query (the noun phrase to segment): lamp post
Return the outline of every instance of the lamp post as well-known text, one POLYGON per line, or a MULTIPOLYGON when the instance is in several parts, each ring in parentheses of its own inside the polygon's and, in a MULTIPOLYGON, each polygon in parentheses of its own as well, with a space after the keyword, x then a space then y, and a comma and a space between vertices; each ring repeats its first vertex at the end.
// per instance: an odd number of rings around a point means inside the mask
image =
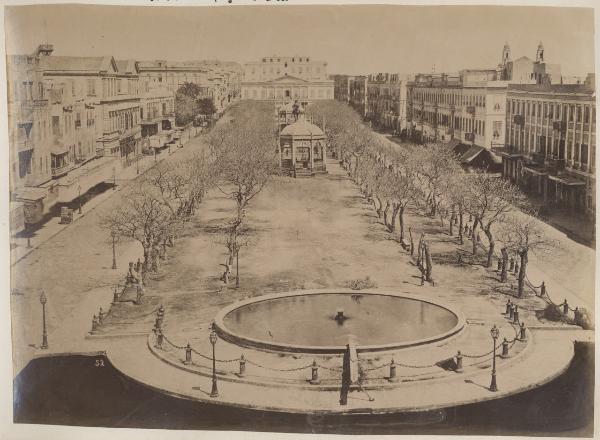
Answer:
POLYGON ((212 359, 213 363, 212 374, 212 388, 210 396, 212 398, 218 397, 219 393, 218 392, 217 383, 216 370, 215 351, 215 347, 217 340, 217 334, 213 329, 209 335, 209 339, 212 346, 212 359))
POLYGON ((113 270, 117 269, 116 259, 115 244, 116 236, 115 232, 111 232, 112 240, 112 249, 113 257, 112 268, 113 270))
POLYGON ((78 212, 81 216, 82 213, 82 209, 81 192, 81 185, 78 185, 78 199, 79 203, 78 212))
POLYGON ((43 324, 42 341, 41 349, 47 349, 48 347, 48 342, 46 326, 46 320, 45 307, 47 300, 47 296, 46 298, 45 293, 42 289, 40 296, 40 302, 42 305, 43 324))
POLYGON ((496 380, 496 341, 499 336, 499 329, 494 325, 490 331, 493 341, 493 356, 492 373, 491 382, 489 390, 493 392, 498 391, 496 380))

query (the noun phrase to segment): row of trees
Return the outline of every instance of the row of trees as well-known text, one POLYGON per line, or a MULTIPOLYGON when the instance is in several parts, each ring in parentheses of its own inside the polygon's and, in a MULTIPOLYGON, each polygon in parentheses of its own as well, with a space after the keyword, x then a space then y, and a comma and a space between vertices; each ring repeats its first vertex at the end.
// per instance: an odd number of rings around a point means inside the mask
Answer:
POLYGON ((405 238, 405 215, 409 207, 423 209, 430 217, 438 217, 443 227, 448 220, 449 233, 453 236, 455 223, 458 230, 458 243, 463 245, 466 216, 472 222, 469 229, 473 240, 472 254, 476 255, 481 245, 479 230, 485 235, 487 244, 486 266, 491 267, 499 245, 501 247, 502 281, 506 281, 509 254, 518 255, 520 262, 520 270, 518 276, 518 295, 523 293, 529 252, 550 248, 553 244, 543 236, 533 210, 520 190, 510 182, 486 171, 464 172, 453 151, 443 144, 438 143, 421 146, 392 144, 364 126, 358 115, 346 105, 336 102, 312 104, 308 110, 318 120, 326 120, 325 131, 331 146, 337 149, 343 165, 362 192, 373 204, 376 212, 390 232, 395 232, 397 225, 402 244, 405 238))
POLYGON ((192 122, 198 115, 211 116, 217 111, 212 98, 206 97, 202 87, 194 83, 185 83, 176 91, 175 102, 175 123, 179 126, 185 126, 192 122))
POLYGON ((230 110, 230 123, 223 123, 217 126, 208 137, 202 151, 191 152, 178 161, 164 160, 134 181, 129 187, 121 205, 102 220, 102 225, 110 235, 122 240, 134 240, 141 244, 144 254, 143 272, 154 272, 159 269, 161 260, 166 259, 166 249, 174 246, 185 225, 195 213, 209 189, 217 189, 235 202, 234 215, 221 229, 226 238, 229 265, 233 264, 233 258, 238 255, 245 228, 246 211, 252 199, 264 188, 271 176, 277 172, 277 160, 275 146, 275 125, 270 107, 254 103, 240 103, 230 110))

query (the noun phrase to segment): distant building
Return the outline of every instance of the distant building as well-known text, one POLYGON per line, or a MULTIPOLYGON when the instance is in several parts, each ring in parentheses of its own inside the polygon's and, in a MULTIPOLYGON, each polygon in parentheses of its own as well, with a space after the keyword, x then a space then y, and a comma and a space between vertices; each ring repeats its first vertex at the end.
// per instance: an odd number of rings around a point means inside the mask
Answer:
POLYGON ((367 90, 368 76, 354 76, 349 79, 349 103, 363 118, 367 118, 368 108, 368 95, 367 90))
POLYGON ((507 95, 506 132, 506 147, 496 150, 501 154, 503 162, 503 175, 516 183, 529 193, 539 196, 546 204, 562 207, 585 213, 591 216, 595 214, 595 177, 596 115, 594 81, 593 75, 589 75, 585 84, 557 85, 544 84, 538 85, 509 85, 507 95))
POLYGON ((550 64, 545 61, 544 48, 541 41, 537 47, 535 61, 525 56, 523 56, 514 61, 511 61, 510 48, 507 42, 503 48, 501 62, 498 66, 498 79, 507 81, 513 84, 540 84, 561 83, 561 66, 558 64, 550 64))
POLYGON ((406 129, 406 114, 407 82, 408 76, 396 73, 378 73, 367 76, 367 95, 366 116, 375 126, 389 130, 398 133, 406 129))
POLYGON ((297 100, 304 106, 313 101, 320 100, 330 100, 334 98, 334 81, 327 76, 327 62, 313 60, 309 57, 290 57, 272 56, 263 58, 259 61, 245 64, 242 85, 242 99, 269 101, 279 104, 284 104, 292 100, 297 100))
POLYGON ((350 101, 350 84, 353 77, 349 75, 337 74, 331 76, 333 80, 334 84, 334 99, 338 101, 349 103, 350 101))
POLYGON ((489 168, 493 168, 499 165, 500 159, 490 151, 493 146, 504 145, 505 106, 507 82, 497 80, 497 72, 492 69, 472 69, 461 71, 458 75, 440 74, 418 74, 413 82, 408 83, 408 104, 407 108, 408 136, 415 142, 451 142, 461 153, 463 165, 470 166, 476 161, 489 168), (472 148, 460 148, 459 144, 472 148), (481 153, 485 160, 481 160, 481 153))
POLYGON ((146 81, 151 85, 156 84, 166 87, 174 93, 185 83, 192 83, 198 85, 202 91, 200 98, 209 98, 213 100, 217 112, 222 112, 240 95, 241 85, 241 67, 238 63, 218 61, 195 61, 171 62, 164 60, 155 60, 153 61, 139 61, 140 79, 146 81))

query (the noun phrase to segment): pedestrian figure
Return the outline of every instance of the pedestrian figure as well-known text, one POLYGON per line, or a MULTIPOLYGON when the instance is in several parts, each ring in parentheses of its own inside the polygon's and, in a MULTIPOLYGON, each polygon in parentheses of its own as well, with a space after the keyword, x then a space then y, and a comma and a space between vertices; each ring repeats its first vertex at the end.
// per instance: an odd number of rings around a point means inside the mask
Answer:
POLYGON ((224 283, 226 286, 229 282, 229 280, 231 272, 231 265, 230 265, 227 263, 223 264, 220 265, 225 267, 224 273, 220 279, 220 280, 224 282, 224 283))

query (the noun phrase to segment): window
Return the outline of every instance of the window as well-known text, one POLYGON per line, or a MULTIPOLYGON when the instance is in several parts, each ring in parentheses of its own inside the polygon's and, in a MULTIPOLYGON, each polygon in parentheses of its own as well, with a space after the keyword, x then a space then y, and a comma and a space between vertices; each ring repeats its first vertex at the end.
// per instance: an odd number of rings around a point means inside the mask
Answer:
POLYGON ((581 163, 583 164, 587 164, 588 162, 588 145, 584 144, 581 144, 581 163))
POLYGON ((584 109, 584 121, 585 123, 589 123, 590 121, 590 108, 589 106, 585 106, 584 109))

